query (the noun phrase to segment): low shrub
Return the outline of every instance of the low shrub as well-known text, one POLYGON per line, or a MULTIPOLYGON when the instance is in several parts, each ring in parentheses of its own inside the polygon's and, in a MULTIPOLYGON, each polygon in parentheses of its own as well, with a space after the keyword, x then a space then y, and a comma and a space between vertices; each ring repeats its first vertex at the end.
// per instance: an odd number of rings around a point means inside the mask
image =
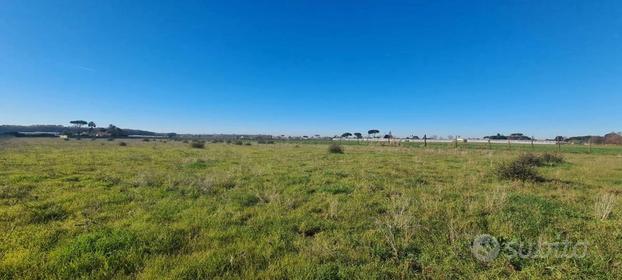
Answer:
POLYGON ((344 152, 343 148, 340 145, 336 144, 331 144, 328 149, 329 153, 338 154, 343 154, 344 152))
POLYGON ((542 164, 542 159, 541 157, 534 154, 528 153, 519 156, 515 161, 521 164, 531 166, 541 166, 542 164))
POLYGON ((195 140, 193 141, 192 141, 190 145, 192 148, 196 148, 201 149, 205 148, 205 141, 199 140, 195 140))
POLYGON ((540 155, 536 155, 529 153, 525 154, 522 154, 516 161, 523 164, 536 167, 547 166, 554 166, 560 164, 564 162, 563 156, 557 154, 549 153, 545 153, 540 155))
POLYGON ((534 181, 543 181, 542 177, 540 176, 535 168, 535 166, 528 163, 519 159, 509 162, 504 163, 497 167, 495 171, 497 176, 501 179, 506 180, 534 181))
POLYGON ((245 144, 241 141, 235 141, 234 144, 237 145, 242 145, 245 144))
POLYGON ((122 146, 127 146, 127 143, 123 142, 119 142, 119 144, 117 145, 122 146))

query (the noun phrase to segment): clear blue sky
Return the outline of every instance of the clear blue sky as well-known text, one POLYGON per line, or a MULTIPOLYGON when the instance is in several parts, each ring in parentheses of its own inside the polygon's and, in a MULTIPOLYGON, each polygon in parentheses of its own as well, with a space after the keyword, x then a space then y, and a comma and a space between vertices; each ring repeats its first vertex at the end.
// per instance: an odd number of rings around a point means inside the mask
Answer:
POLYGON ((412 134, 478 136, 500 133, 522 132, 542 137, 561 135, 596 134, 622 130, 622 1, 204 1, 50 1, 4 0, 0 5, 0 124, 65 124, 74 119, 92 120, 103 126, 112 123, 122 127, 140 128, 163 132, 225 133, 316 134, 331 135, 344 132, 364 132, 373 128, 403 136, 412 134))

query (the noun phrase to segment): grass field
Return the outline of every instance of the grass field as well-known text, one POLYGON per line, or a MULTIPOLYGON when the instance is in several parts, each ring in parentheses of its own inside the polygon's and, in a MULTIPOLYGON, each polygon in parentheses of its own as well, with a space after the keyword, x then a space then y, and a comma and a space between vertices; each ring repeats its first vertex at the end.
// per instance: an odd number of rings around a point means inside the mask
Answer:
POLYGON ((189 144, 176 141, 126 141, 128 146, 119 146, 120 141, 39 139, 2 139, 0 143, 0 279, 64 278, 107 279, 111 278, 168 279, 258 278, 263 279, 342 279, 549 278, 618 279, 622 274, 622 216, 618 197, 622 190, 622 147, 594 147, 594 154, 587 154, 585 147, 563 147, 565 162, 560 165, 537 168, 546 181, 538 182, 506 181, 494 177, 494 168, 528 150, 525 146, 507 150, 500 145, 489 151, 485 146, 468 145, 455 149, 447 145, 417 146, 344 145, 345 154, 329 154, 327 144, 284 143, 243 145, 209 144, 203 149, 192 149, 189 144), (544 242, 585 243, 586 255, 582 257, 531 256, 521 245, 544 242), (519 255, 503 254, 488 262, 476 259, 472 253, 472 241, 480 234, 491 234, 504 246, 518 247, 519 255))

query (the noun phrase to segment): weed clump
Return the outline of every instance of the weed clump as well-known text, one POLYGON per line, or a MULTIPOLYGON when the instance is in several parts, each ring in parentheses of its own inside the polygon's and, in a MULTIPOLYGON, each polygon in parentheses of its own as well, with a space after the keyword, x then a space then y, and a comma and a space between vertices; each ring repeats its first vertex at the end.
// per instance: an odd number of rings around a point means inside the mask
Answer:
POLYGON ((127 146, 127 143, 125 142, 119 142, 119 144, 117 145, 122 146, 127 146))
POLYGON ((193 148, 201 149, 205 148, 205 141, 199 140, 195 140, 191 142, 190 146, 193 148))
POLYGON ((0 199, 15 199, 19 200, 25 198, 30 194, 32 187, 16 186, 8 186, 0 185, 0 199))
POLYGON ((60 205, 56 204, 49 203, 45 203, 40 205, 35 206, 30 209, 30 222, 33 223, 42 224, 54 221, 64 220, 68 215, 68 214, 60 205))
POLYGON ((129 182, 132 187, 152 187, 159 186, 161 183, 160 178, 154 174, 150 173, 142 173, 137 175, 133 178, 129 182))
POLYGON ((225 190, 229 190, 235 188, 237 184, 234 178, 226 176, 227 177, 220 177, 216 178, 212 177, 207 177, 203 179, 197 180, 191 184, 194 188, 199 194, 211 194, 220 191, 225 190))
POLYGON ((343 154, 344 152, 343 148, 340 145, 336 144, 331 144, 328 149, 329 153, 336 154, 343 154))
POLYGON ((596 218, 601 220, 605 220, 609 217, 612 212, 616 200, 616 196, 613 194, 609 193, 605 193, 600 196, 597 200, 595 204, 595 216, 596 218))

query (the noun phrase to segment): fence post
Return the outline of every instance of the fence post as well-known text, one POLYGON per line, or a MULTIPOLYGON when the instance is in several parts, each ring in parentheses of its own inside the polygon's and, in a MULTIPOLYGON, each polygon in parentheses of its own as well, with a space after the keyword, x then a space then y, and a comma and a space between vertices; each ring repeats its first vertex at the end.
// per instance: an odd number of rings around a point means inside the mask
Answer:
POLYGON ((488 149, 491 150, 491 139, 489 138, 487 142, 488 142, 488 149))
POLYGON ((511 150, 511 141, 509 137, 508 138, 508 150, 511 150))
POLYGON ((532 136, 531 141, 531 145, 533 151, 535 149, 534 142, 534 137, 532 136))
POLYGON ((592 151, 592 141, 591 136, 588 141, 589 143, 589 152, 591 155, 592 151))
POLYGON ((424 134, 424 147, 427 147, 427 134, 424 134))

